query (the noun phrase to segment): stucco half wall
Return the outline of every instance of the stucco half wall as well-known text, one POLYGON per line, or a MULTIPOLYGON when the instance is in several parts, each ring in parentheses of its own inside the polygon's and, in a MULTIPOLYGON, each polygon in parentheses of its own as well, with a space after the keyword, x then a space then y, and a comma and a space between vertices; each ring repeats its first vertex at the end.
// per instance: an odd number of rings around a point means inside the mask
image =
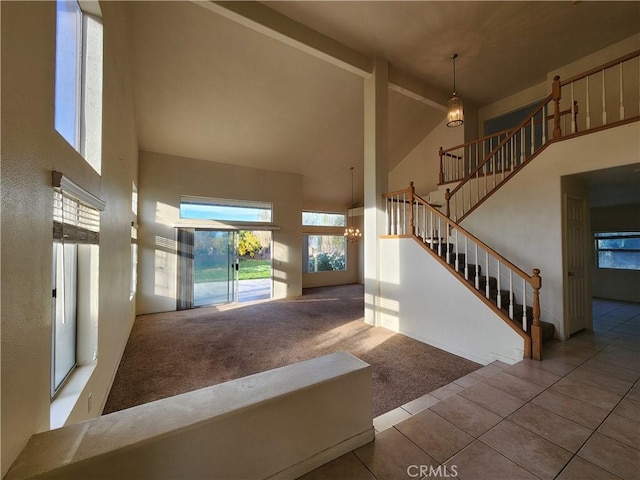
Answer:
POLYGON ((524 339, 502 320, 465 285, 411 238, 382 238, 380 242, 381 263, 380 308, 380 325, 444 350, 485 365, 497 359, 512 364, 523 359, 524 339))

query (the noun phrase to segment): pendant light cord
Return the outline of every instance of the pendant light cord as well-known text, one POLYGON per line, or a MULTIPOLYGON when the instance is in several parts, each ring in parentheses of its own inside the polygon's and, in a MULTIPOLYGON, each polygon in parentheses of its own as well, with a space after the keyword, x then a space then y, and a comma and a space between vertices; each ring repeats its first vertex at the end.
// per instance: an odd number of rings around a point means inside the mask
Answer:
POLYGON ((457 53, 454 53, 451 58, 452 58, 453 62, 453 94, 455 97, 456 93, 456 59, 458 55, 457 53))

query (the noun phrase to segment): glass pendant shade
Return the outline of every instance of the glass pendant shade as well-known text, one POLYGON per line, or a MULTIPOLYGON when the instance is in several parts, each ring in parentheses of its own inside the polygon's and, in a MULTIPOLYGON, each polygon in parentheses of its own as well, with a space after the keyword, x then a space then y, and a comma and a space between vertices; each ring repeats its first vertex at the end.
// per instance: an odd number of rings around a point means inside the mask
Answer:
POLYGON ((448 100, 447 105, 448 109, 447 118, 447 127, 454 127, 462 125, 464 121, 463 100, 454 93, 451 99, 448 100))
POLYGON ((463 102, 461 98, 456 95, 456 76, 455 61, 458 56, 455 52, 451 57, 453 64, 453 93, 451 99, 448 100, 447 105, 447 127, 456 127, 462 125, 464 121, 463 102))

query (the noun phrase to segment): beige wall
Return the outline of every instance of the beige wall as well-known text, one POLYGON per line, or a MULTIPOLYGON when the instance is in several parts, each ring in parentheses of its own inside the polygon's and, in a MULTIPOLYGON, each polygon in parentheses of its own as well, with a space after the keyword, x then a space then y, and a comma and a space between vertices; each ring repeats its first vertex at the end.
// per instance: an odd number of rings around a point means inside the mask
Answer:
POLYGON ((176 310, 177 285, 176 224, 180 221, 179 214, 180 195, 184 195, 262 201, 273 202, 273 223, 281 228, 273 232, 273 297, 279 298, 301 295, 301 250, 302 242, 301 219, 302 176, 295 174, 276 172, 188 158, 140 151, 140 181, 139 190, 140 200, 139 219, 140 255, 139 264, 140 280, 137 303, 138 313, 146 313, 176 310))
MULTIPOLYGON (((595 268, 595 260, 592 264, 593 292, 594 297, 627 301, 640 302, 640 271, 626 270, 602 269, 595 268)), ((612 207, 591 208, 591 226, 592 232, 613 231, 636 231, 640 226, 640 204, 631 204, 612 207)))
POLYGON ((439 172, 439 157, 438 152, 440 147, 446 148, 464 143, 465 130, 461 128, 451 128, 446 126, 446 118, 434 129, 389 173, 388 186, 389 191, 393 191, 405 189, 409 186, 409 182, 413 181, 416 193, 421 196, 425 196, 438 188, 439 172))
POLYGON ((52 201, 51 170, 58 170, 105 201, 107 205, 101 219, 98 356, 97 363, 70 416, 76 420, 98 415, 106 398, 134 318, 134 304, 129 300, 130 258, 131 184, 137 177, 137 143, 131 89, 126 6, 120 3, 103 2, 104 36, 104 91, 102 176, 98 175, 54 129, 54 64, 56 7, 54 2, 1 2, 2 66, 2 139, 1 220, 2 262, 1 301, 2 305, 1 474, 5 473, 32 434, 49 429, 51 348, 52 230, 52 201), (87 398, 90 393, 94 399, 89 411, 87 398))

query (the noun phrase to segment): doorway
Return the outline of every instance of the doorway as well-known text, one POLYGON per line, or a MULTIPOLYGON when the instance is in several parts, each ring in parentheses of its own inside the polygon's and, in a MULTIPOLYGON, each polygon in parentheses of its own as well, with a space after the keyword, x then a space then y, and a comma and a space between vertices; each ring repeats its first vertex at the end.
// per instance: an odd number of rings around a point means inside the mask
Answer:
POLYGON ((187 308, 259 300, 270 299, 272 294, 271 231, 261 231, 196 229, 193 233, 193 255, 183 260, 191 264, 191 274, 184 277, 181 282, 191 282, 191 288, 183 288, 182 291, 189 292, 192 299, 187 308))
POLYGON ((236 231, 195 230, 194 235, 193 258, 193 307, 229 303, 237 301, 237 256, 236 251, 237 235, 236 231))

